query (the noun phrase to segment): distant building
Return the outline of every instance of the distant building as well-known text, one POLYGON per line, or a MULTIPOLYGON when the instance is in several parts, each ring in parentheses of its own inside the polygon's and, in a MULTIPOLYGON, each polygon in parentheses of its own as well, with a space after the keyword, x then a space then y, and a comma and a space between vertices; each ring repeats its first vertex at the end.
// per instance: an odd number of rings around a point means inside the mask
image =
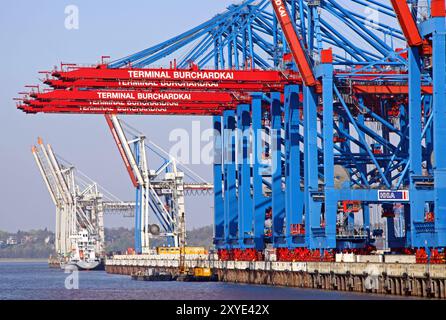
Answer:
POLYGON ((17 245, 17 238, 12 236, 11 236, 7 239, 6 244, 9 245, 17 245))
POLYGON ((22 244, 32 243, 36 241, 37 240, 36 237, 29 235, 27 235, 23 237, 20 242, 22 244))

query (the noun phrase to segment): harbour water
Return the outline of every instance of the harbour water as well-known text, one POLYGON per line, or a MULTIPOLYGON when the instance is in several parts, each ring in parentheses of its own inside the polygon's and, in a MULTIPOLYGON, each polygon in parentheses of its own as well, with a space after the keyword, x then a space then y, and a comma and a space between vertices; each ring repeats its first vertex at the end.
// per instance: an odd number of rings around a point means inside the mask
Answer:
POLYGON ((305 289, 222 283, 155 282, 147 282, 133 281, 127 276, 112 275, 99 271, 92 272, 66 273, 62 270, 48 268, 47 262, 0 262, 0 300, 284 300, 307 300, 311 299, 328 300, 399 299, 396 297, 313 290, 305 289))

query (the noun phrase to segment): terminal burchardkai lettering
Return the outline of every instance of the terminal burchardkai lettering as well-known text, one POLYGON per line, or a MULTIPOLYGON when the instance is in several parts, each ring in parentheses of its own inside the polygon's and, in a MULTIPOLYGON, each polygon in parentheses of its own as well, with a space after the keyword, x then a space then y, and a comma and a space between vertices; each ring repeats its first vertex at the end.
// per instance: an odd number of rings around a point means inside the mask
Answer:
POLYGON ((101 99, 105 99, 128 100, 186 100, 191 101, 191 94, 183 93, 163 93, 141 92, 136 93, 132 92, 97 92, 98 98, 101 99))
POLYGON ((234 72, 220 71, 188 71, 158 70, 128 70, 129 76, 132 79, 164 79, 187 80, 235 80, 234 72))
POLYGON ((300 78, 298 74, 292 71, 264 70, 192 70, 170 69, 118 69, 85 67, 80 67, 75 69, 66 71, 59 70, 52 73, 55 78, 62 80, 84 80, 89 79, 102 80, 125 80, 129 81, 136 80, 150 80, 155 81, 159 80, 174 81, 208 81, 227 82, 232 83, 241 81, 251 83, 268 83, 287 82, 291 79, 298 81, 300 78))
MULTIPOLYGON (((204 91, 200 92, 194 91, 175 91, 171 92, 136 90, 81 90, 53 90, 55 91, 31 94, 33 98, 43 101, 56 100, 76 101, 107 100, 143 101, 175 101, 201 103, 229 103, 233 101, 235 97, 232 93, 224 92, 208 92, 204 91)), ((238 101, 250 98, 246 96, 238 96, 238 101)))

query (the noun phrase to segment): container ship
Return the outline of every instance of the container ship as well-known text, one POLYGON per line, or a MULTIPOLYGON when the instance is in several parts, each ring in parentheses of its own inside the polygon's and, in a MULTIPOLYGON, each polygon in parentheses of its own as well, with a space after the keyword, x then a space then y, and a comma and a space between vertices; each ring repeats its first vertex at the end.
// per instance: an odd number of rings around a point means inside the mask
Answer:
POLYGON ((105 269, 105 263, 104 258, 97 253, 97 241, 94 236, 90 236, 87 230, 83 229, 76 235, 69 238, 72 240, 72 249, 70 255, 64 257, 59 255, 58 257, 50 256, 48 262, 50 268, 58 268, 65 269, 71 267, 81 271, 96 271, 105 269))

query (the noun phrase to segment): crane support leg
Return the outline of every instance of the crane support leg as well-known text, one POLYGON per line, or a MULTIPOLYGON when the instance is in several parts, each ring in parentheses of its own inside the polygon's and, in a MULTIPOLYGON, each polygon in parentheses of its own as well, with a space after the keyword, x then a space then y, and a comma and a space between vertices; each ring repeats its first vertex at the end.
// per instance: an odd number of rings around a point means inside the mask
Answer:
POLYGON ((281 246, 285 245, 284 230, 285 208, 285 195, 282 186, 282 119, 281 94, 277 92, 273 92, 271 95, 271 106, 270 104, 271 112, 271 145, 272 165, 271 169, 272 183, 272 215, 273 223, 272 228, 273 242, 275 246, 281 246))
POLYGON ((238 105, 237 112, 237 123, 238 129, 237 131, 238 149, 238 211, 239 215, 238 220, 238 233, 239 247, 243 249, 252 247, 253 243, 252 238, 252 215, 251 180, 251 170, 250 166, 248 145, 250 140, 250 127, 251 123, 250 106, 246 104, 238 105))
POLYGON ((334 134, 333 101, 333 65, 331 59, 328 61, 322 61, 321 67, 323 88, 322 96, 323 106, 323 150, 325 193, 325 224, 326 248, 336 248, 336 227, 337 203, 334 185, 334 134))
POLYGON ((214 238, 215 244, 219 249, 224 247, 223 246, 225 235, 225 224, 223 192, 222 181, 223 181, 222 166, 222 116, 213 116, 214 138, 214 168, 213 166, 214 174, 214 226, 215 230, 214 232, 215 236, 214 238))
POLYGON ((409 107, 409 139, 410 161, 410 203, 410 236, 413 247, 424 247, 424 240, 422 235, 416 232, 416 224, 424 221, 424 200, 419 195, 419 191, 416 186, 416 177, 422 176, 422 138, 420 132, 422 132, 421 123, 421 61, 418 47, 410 47, 409 50, 409 107))
POLYGON ((311 249, 314 249, 320 247, 320 240, 325 237, 325 233, 321 226, 321 203, 315 201, 313 197, 318 191, 318 163, 317 128, 317 97, 314 88, 304 86, 304 158, 305 170, 305 219, 306 241, 307 246, 311 249))
POLYGON ((263 176, 262 157, 264 149, 263 145, 262 136, 262 93, 252 94, 252 128, 253 176, 253 205, 252 210, 254 214, 254 235, 255 249, 259 251, 263 250, 265 247, 264 239, 265 217, 266 210, 270 204, 270 200, 264 195, 263 186, 263 176))
POLYGON ((226 245, 230 248, 233 243, 233 241, 237 239, 237 230, 238 224, 237 220, 238 216, 237 200, 236 179, 235 150, 235 130, 236 126, 235 111, 233 110, 224 111, 224 148, 225 152, 224 163, 224 174, 225 192, 224 196, 225 206, 225 239, 226 245))
POLYGON ((434 26, 434 30, 432 35, 433 43, 433 82, 434 90, 433 94, 434 116, 434 140, 435 162, 434 174, 435 188, 435 224, 439 247, 446 247, 446 152, 446 145, 446 60, 445 62, 446 50, 446 18, 444 17, 435 17, 431 19, 434 26))
POLYGON ((303 193, 300 185, 302 180, 300 168, 301 167, 299 141, 300 137, 299 126, 300 115, 299 87, 298 85, 290 85, 285 87, 285 149, 286 153, 285 158, 285 178, 286 188, 285 192, 286 214, 286 230, 287 248, 293 248, 303 246, 305 240, 302 233, 296 234, 296 230, 295 226, 301 226, 303 222, 303 193))

